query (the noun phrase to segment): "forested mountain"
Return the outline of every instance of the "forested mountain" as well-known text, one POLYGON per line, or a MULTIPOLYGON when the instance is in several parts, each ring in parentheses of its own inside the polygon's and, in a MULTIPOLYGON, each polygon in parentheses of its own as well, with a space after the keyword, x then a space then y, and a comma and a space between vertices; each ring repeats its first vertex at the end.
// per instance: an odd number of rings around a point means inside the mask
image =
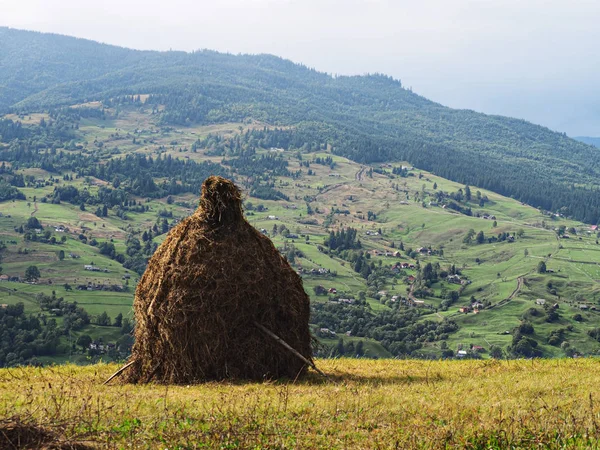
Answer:
POLYGON ((63 36, 0 28, 0 112, 29 113, 94 100, 115 104, 132 94, 148 94, 147 104, 154 104, 163 124, 184 125, 253 120, 292 127, 272 138, 275 146, 310 148, 314 145, 327 145, 336 153, 361 162, 403 160, 447 178, 493 190, 541 208, 560 212, 590 223, 597 223, 600 217, 600 197, 595 187, 600 173, 600 154, 595 148, 526 121, 447 108, 404 89, 400 81, 381 75, 333 77, 270 55, 232 55, 203 50, 195 53, 136 51, 63 36))
POLYGON ((600 137, 593 137, 579 136, 573 138, 581 142, 600 148, 600 137))

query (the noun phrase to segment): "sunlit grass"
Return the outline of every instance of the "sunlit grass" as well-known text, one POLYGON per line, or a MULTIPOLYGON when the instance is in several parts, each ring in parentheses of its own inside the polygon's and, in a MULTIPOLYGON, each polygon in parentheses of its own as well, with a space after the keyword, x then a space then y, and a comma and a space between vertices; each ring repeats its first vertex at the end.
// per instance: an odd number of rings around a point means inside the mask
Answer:
POLYGON ((4 417, 18 415, 45 426, 60 426, 67 436, 115 448, 428 448, 595 448, 600 437, 599 373, 595 359, 565 360, 432 362, 376 360, 318 360, 318 365, 333 378, 330 382, 312 375, 308 380, 295 382, 236 383, 211 383, 193 386, 127 385, 101 385, 115 369, 115 365, 75 367, 0 369, 0 401, 4 417))

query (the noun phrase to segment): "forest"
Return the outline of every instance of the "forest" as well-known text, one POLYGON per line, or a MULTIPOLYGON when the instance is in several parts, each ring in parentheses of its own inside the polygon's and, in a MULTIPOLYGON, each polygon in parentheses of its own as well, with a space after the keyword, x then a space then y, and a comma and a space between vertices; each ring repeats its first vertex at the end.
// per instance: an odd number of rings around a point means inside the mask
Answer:
MULTIPOLYGON (((548 129, 522 120, 451 109, 426 99, 403 87, 401 81, 380 74, 334 77, 271 55, 228 55, 211 51, 185 52, 141 52, 68 37, 0 28, 0 76, 5 82, 0 88, 0 112, 25 114, 98 99, 108 106, 141 103, 140 94, 147 95, 145 102, 166 126, 236 122, 265 122, 281 128, 254 136, 262 145, 307 151, 325 148, 361 163, 404 161, 454 181, 486 188, 534 206, 595 224, 600 219, 600 198, 595 182, 600 173, 600 155, 595 148, 548 129)), ((53 126, 29 142, 35 146, 49 146, 56 137, 66 140, 72 130, 67 125, 60 128, 53 126)), ((3 142, 27 138, 28 132, 16 123, 3 122, 0 127, 3 142)), ((175 189, 168 186, 148 186, 138 179, 137 188, 161 192, 175 189)), ((82 113, 102 115, 101 111, 82 113)))

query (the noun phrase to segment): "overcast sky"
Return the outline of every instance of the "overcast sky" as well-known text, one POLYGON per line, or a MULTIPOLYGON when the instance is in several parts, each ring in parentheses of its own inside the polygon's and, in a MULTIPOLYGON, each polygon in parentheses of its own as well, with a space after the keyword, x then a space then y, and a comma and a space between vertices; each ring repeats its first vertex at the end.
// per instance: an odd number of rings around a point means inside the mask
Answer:
POLYGON ((205 48, 234 53, 269 53, 278 55, 332 74, 359 74, 379 72, 401 79, 404 85, 433 100, 449 106, 523 118, 572 135, 600 136, 600 0, 236 0, 8 0, 0 0, 0 25, 65 34, 133 48, 165 50, 192 50, 205 48))

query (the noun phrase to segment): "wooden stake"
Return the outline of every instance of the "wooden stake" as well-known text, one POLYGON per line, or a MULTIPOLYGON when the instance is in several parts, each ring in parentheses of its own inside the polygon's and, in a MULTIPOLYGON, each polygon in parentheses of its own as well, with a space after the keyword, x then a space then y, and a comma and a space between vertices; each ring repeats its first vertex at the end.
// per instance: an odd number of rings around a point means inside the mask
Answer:
POLYGON ((136 362, 136 360, 133 360, 125 365, 119 369, 104 382, 103 385, 104 385, 108 384, 111 380, 120 375, 123 371, 136 362))
POLYGON ((327 379, 331 381, 328 375, 323 372, 319 369, 318 369, 314 363, 306 358, 300 353, 288 344, 282 339, 262 325, 257 322, 253 323, 262 331, 271 337, 280 344, 290 351, 308 365, 321 375, 327 379))

